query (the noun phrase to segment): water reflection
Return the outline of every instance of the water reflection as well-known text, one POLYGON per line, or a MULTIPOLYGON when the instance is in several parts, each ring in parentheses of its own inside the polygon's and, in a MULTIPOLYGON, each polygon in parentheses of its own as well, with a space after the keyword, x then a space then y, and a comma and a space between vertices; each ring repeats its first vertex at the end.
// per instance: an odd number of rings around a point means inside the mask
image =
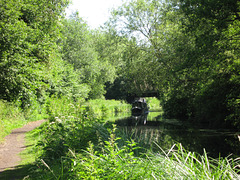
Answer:
POLYGON ((185 149, 202 154, 204 148, 210 157, 219 157, 219 155, 225 157, 231 154, 234 157, 240 157, 240 143, 237 136, 238 132, 235 132, 230 129, 206 129, 202 127, 195 127, 188 123, 180 121, 173 119, 165 119, 162 117, 160 112, 156 113, 150 112, 149 115, 147 114, 120 119, 115 121, 119 129, 124 132, 125 136, 130 137, 140 144, 140 145, 153 150, 160 150, 153 142, 157 142, 163 149, 169 149, 174 144, 178 142, 182 144, 185 149))

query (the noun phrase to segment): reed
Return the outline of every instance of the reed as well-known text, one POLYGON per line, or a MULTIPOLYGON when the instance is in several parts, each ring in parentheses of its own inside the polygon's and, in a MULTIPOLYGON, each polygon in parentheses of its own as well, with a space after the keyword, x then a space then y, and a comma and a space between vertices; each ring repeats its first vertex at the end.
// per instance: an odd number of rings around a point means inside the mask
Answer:
POLYGON ((120 138, 115 136, 116 127, 114 126, 112 130, 110 130, 110 135, 107 141, 100 140, 101 144, 95 145, 90 142, 87 150, 80 154, 75 154, 69 157, 74 162, 71 168, 72 172, 68 176, 74 179, 86 179, 90 177, 94 179, 153 179, 207 179, 211 180, 216 179, 239 179, 240 177, 236 168, 239 163, 239 159, 234 160, 230 158, 226 158, 212 159, 207 156, 206 152, 202 155, 194 154, 196 153, 186 151, 180 144, 174 144, 168 151, 164 151, 159 145, 159 153, 146 152, 140 156, 136 156, 135 151, 140 148, 133 140, 129 141, 128 140, 124 146, 119 147, 118 142, 120 138))
POLYGON ((114 116, 119 113, 129 113, 131 108, 131 105, 126 103, 127 102, 115 100, 108 100, 98 99, 96 100, 90 100, 84 103, 85 106, 87 106, 92 109, 93 112, 100 118, 105 118, 114 116))
POLYGON ((41 140, 37 144, 36 149, 42 152, 35 163, 35 167, 29 175, 29 179, 122 179, 210 179, 240 179, 238 167, 239 167, 239 159, 232 160, 231 157, 215 159, 208 157, 206 152, 202 155, 185 150, 180 143, 171 146, 167 150, 154 142, 154 135, 150 137, 150 140, 137 138, 138 131, 134 132, 133 136, 125 135, 112 123, 104 123, 94 115, 94 108, 90 108, 95 104, 102 105, 101 101, 96 101, 92 104, 90 103, 82 105, 72 103, 66 104, 64 109, 60 104, 61 111, 56 107, 50 109, 52 114, 52 119, 44 126, 37 130, 41 140), (159 149, 152 151, 144 146, 147 144, 153 145, 159 149))
POLYGON ((79 151, 69 148, 65 152, 59 159, 61 160, 53 159, 52 161, 46 160, 42 167, 45 170, 40 173, 42 177, 49 179, 170 179, 207 179, 211 180, 216 179, 240 179, 238 168, 239 166, 239 159, 234 160, 229 157, 225 158, 213 159, 207 156, 206 152, 202 155, 187 151, 183 148, 181 144, 175 144, 168 150, 163 150, 158 144, 154 144, 159 148, 158 152, 146 151, 147 150, 142 151, 143 147, 140 147, 134 140, 130 139, 123 144, 120 137, 116 136, 117 132, 115 125, 113 128, 107 130, 101 123, 94 128, 98 132, 94 135, 99 138, 97 142, 93 140, 88 142, 86 147, 79 151), (46 163, 49 166, 46 168, 46 163), (42 174, 44 171, 45 175, 42 174))

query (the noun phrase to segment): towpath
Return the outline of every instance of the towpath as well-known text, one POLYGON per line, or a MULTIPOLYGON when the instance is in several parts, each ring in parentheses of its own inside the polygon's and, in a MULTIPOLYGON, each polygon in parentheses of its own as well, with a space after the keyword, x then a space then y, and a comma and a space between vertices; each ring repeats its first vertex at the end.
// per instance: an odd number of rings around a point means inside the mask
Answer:
POLYGON ((40 121, 30 122, 21 128, 16 129, 12 131, 12 133, 5 137, 5 141, 1 144, 0 145, 0 173, 4 171, 6 169, 14 169, 20 163, 21 159, 19 155, 18 154, 26 148, 24 139, 25 137, 25 133, 26 133, 34 129, 42 124, 45 120, 38 120, 40 121))

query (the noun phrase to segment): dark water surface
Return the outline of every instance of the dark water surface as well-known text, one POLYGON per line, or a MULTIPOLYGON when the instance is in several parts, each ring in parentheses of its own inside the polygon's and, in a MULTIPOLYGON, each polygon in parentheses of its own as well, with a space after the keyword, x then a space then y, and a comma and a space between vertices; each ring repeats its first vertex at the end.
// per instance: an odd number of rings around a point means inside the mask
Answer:
POLYGON ((142 116, 133 116, 121 119, 116 120, 115 122, 120 130, 124 131, 126 135, 132 138, 138 143, 143 145, 147 148, 151 148, 154 150, 159 150, 159 148, 152 142, 156 142, 159 146, 165 150, 170 149, 173 145, 177 143, 181 143, 184 148, 190 151, 195 152, 203 154, 204 148, 210 157, 216 158, 220 156, 225 157, 231 155, 232 158, 240 157, 240 143, 237 135, 240 134, 239 132, 236 132, 230 129, 209 129, 201 127, 194 127, 188 123, 184 122, 174 119, 165 119, 161 117, 161 112, 148 112, 150 113, 142 116))

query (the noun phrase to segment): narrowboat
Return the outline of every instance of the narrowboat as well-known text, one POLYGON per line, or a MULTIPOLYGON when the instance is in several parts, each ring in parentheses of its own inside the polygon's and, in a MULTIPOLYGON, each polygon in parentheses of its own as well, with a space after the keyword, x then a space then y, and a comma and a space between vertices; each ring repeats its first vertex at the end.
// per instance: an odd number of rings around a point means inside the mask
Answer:
POLYGON ((149 109, 145 99, 143 98, 138 98, 134 100, 132 104, 132 107, 131 112, 132 110, 132 115, 138 115, 147 114, 149 111, 149 109))

